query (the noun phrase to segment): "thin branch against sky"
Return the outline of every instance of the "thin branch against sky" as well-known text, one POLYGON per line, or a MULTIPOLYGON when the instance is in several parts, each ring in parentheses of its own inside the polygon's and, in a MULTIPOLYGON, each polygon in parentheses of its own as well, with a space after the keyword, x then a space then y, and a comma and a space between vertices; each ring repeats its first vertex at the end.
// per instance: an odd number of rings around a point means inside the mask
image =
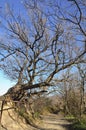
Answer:
MULTIPOLYGON (((49 17, 48 18, 48 22, 45 21, 47 26, 49 24, 50 29, 45 27, 47 36, 48 36, 47 30, 48 32, 49 30, 49 38, 51 38, 51 40, 47 43, 52 42, 54 43, 52 46, 52 58, 54 58, 56 64, 57 61, 56 52, 57 51, 59 55, 58 59, 62 62, 57 65, 59 65, 60 68, 57 70, 62 70, 62 65, 62 63, 65 65, 70 62, 71 63, 67 65, 70 65, 75 62, 71 60, 75 58, 78 53, 72 52, 72 50, 68 56, 69 46, 71 46, 70 49, 72 48, 76 50, 77 49, 75 43, 78 42, 73 40, 76 40, 72 38, 74 37, 75 35, 75 39, 76 38, 75 34, 78 34, 77 35, 77 37, 81 38, 80 37, 78 33, 81 33, 77 31, 77 33, 75 31, 75 28, 77 29, 77 27, 75 26, 71 26, 71 30, 68 27, 69 24, 74 25, 72 24, 76 25, 77 18, 78 15, 79 17, 79 14, 75 16, 76 19, 72 19, 74 20, 76 21, 71 21, 71 18, 75 18, 68 12, 65 12, 64 9, 69 7, 68 3, 66 8, 64 2, 62 4, 62 11, 64 11, 64 14, 60 12, 51 12, 56 10, 51 10, 54 9, 53 6, 50 6, 52 3, 55 7, 54 3, 55 4, 54 2, 60 2, 58 1, 51 1, 50 5, 48 6, 49 8, 45 10, 45 6, 43 12, 40 12, 41 8, 39 6, 38 8, 36 7, 33 9, 28 3, 29 9, 29 11, 27 6, 26 6, 28 14, 29 14, 28 19, 30 16, 30 10, 32 10, 31 19, 32 21, 30 21, 26 22, 26 25, 29 23, 29 27, 31 24, 31 30, 30 30, 31 32, 29 36, 30 42, 33 42, 34 40, 34 43, 30 43, 33 44, 33 48, 35 44, 38 40, 40 40, 43 35, 43 34, 40 37, 40 33, 45 33, 44 32, 42 29, 43 29, 45 24, 43 23, 42 18, 44 18, 44 15, 49 12, 52 15, 49 17), (66 22, 62 22, 61 20, 61 23, 60 25, 60 20, 58 20, 57 21, 58 15, 59 14, 60 14, 58 18, 62 20, 62 16, 61 18, 60 16, 62 15, 64 19, 63 20, 66 22), (58 51, 57 49, 55 44, 56 40, 58 40, 59 47, 58 51), (63 50, 61 47, 63 40, 67 40, 67 42, 64 42, 64 45, 63 50), (64 57, 66 56, 65 63, 63 58, 63 61, 61 61, 63 57, 63 55, 64 57), (37 8, 38 14, 36 14, 36 12, 35 8, 37 8), (33 26, 31 22, 33 22, 34 25, 34 27, 32 27, 33 26), (70 35, 68 34, 72 34, 73 32, 73 37, 70 35), (34 21, 33 21, 32 17, 35 18, 34 21), (39 34, 38 30, 39 28, 40 32, 39 34), (51 32, 50 34, 50 30, 52 28, 51 32), (64 48, 66 49, 64 53, 64 48), (64 29, 62 29, 62 28, 63 25, 64 29), (58 36, 61 37, 58 39, 58 36), (71 59, 67 59, 69 58, 73 58, 71 59), (56 34, 60 33, 59 34, 59 35, 56 34), (64 56, 64 54, 65 52, 65 56, 64 56), (66 17, 69 16, 71 17, 66 17), (33 14, 35 13, 35 15, 33 14), (51 16, 53 15, 53 17, 51 16), (35 27, 35 29, 33 28, 35 27), (40 29, 41 26, 41 30, 40 29), (71 31, 71 33, 69 32, 71 31), (38 33, 38 37, 37 35, 38 33), (34 39, 35 38, 35 42, 34 39), (34 10, 34 13, 33 12, 34 10), (35 34, 35 37, 34 36, 35 34), (53 51, 54 50, 56 51, 53 51), (62 24, 62 26, 61 25, 62 24)), ((23 40, 20 34, 21 32, 25 35, 22 35, 24 39, 26 35, 24 31, 26 26, 25 26, 21 26, 25 24, 22 24, 21 17, 20 17, 20 21, 16 21, 19 17, 18 17, 20 13, 21 15, 21 16, 27 20, 27 16, 25 12, 25 8, 23 8, 23 2, 19 0, 20 1, 15 1, 7 0, 9 1, 4 0, 6 1, 1 1, 2 10, 3 12, 5 6, 5 10, 4 15, 6 12, 6 17, 8 21, 7 21, 9 25, 10 29, 7 28, 10 32, 7 31, 5 34, 7 36, 8 32, 11 37, 12 35, 10 34, 15 33, 13 34, 19 36, 20 40, 20 41, 17 39, 15 39, 19 37, 15 37, 14 41, 9 39, 9 43, 14 42, 13 46, 14 45, 19 48, 16 49, 17 53, 22 53, 22 55, 18 58, 22 57, 23 59, 26 55, 24 51, 21 50, 23 49, 19 47, 20 45, 19 41, 24 42, 27 44, 27 42, 23 40), (12 6, 12 10, 11 15, 13 19, 10 18, 9 14, 10 10, 9 5, 12 6), (20 33, 18 32, 16 31, 20 31, 20 33), (14 15, 12 14, 13 12, 14 14, 14 15), (8 4, 5 3, 7 2, 8 4), (18 47, 17 45, 18 43, 18 47), (23 54, 23 58, 22 56, 23 54), (18 22, 20 23, 17 23, 18 22)), ((83 24, 80 24, 81 18, 80 19, 78 24, 77 22, 77 26, 79 23, 79 30, 80 28, 82 32, 81 37, 82 37, 83 32, 83 28, 80 26, 83 24)), ((21 67, 22 63, 21 60, 20 63, 19 62, 19 61, 17 62, 20 68, 22 69, 21 67), (21 64, 20 66, 19 64, 20 64, 21 63, 21 64)), ((44 59, 43 53, 42 55, 43 57, 39 59, 43 60, 43 63, 47 61, 44 59)), ((12 50, 12 48, 9 50, 13 52, 10 54, 14 54, 16 52, 12 50)), ((6 57, 5 55, 4 58, 5 58, 9 57, 9 53, 6 57)), ((74 8, 70 9, 70 13, 74 10, 72 9, 74 8)), ((51 79, 49 76, 48 81, 52 80, 51 79)), ((56 8, 61 8, 56 5, 56 8)), ((52 78, 54 73, 52 73, 51 72, 52 78)), ((14 57, 16 61, 18 60, 18 59, 14 57)), ((0 18, 2 19, 3 17, 2 15, 0 18)), ((5 24, 4 20, 2 24, 5 24)), ((5 51, 6 54, 9 52, 5 51)), ((56 69, 55 73, 58 72, 56 69)), ((49 74, 50 73, 47 73, 47 77, 49 74)), ((67 3, 69 1, 64 1, 67 3)), ((8 42, 7 42, 4 44, 8 44, 8 42)), ((84 50, 82 48, 81 52, 84 50)), ((16 67, 16 63, 14 67, 14 68, 16 67)), ((6 65, 5 65, 2 67, 6 67, 6 65)), ((52 71, 50 68, 50 72, 52 71)), ((81 44, 80 42, 77 43, 81 44)), ((40 46, 43 47, 44 45, 40 46)), ((54 67, 53 65, 52 70, 54 67)), ((9 62, 12 63, 12 61, 9 62)), ((7 66, 8 68, 10 67, 8 66, 7 66)), ((64 68, 63 69, 67 67, 63 67, 64 68)), ((18 68, 16 69, 17 71, 18 69, 18 68)), ((27 38, 28 40, 28 35, 27 38)), ((83 46, 81 47, 84 48, 83 46)), ((80 56, 79 59, 81 56, 80 54, 80 56)), ((39 68, 38 64, 37 65, 39 68)), ((7 38, 9 38, 8 36, 7 38)), ((24 47, 23 45, 22 47, 24 47)), ((40 63, 42 63, 41 61, 40 63)), ((48 46, 49 48, 49 45, 48 46)), ((25 74, 24 75, 25 77, 25 74)))

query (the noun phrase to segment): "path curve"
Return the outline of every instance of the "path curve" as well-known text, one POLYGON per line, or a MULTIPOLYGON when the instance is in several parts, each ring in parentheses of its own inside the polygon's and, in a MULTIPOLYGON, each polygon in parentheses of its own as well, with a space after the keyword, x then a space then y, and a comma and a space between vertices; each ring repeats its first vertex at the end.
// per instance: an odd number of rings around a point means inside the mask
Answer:
POLYGON ((55 115, 57 114, 48 114, 50 115, 42 116, 41 115, 42 121, 43 122, 39 124, 39 127, 41 127, 40 130, 70 130, 70 127, 71 123, 67 121, 64 117, 65 116, 60 115, 62 114, 55 115))

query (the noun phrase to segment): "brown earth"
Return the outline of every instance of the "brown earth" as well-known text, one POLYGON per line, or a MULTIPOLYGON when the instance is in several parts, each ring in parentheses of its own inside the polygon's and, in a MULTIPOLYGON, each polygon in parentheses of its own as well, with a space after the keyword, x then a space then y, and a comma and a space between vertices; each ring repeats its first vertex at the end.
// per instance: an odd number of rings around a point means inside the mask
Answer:
MULTIPOLYGON (((41 120, 37 121, 39 120, 36 121, 36 126, 34 127, 31 126, 26 124, 24 120, 18 116, 19 115, 15 112, 13 112, 15 111, 11 109, 9 110, 3 111, 1 123, 3 126, 4 127, 0 127, 0 130, 70 130, 70 123, 65 119, 63 115, 59 114, 55 115, 56 114, 51 114, 43 115, 41 116, 41 120)), ((8 106, 5 106, 6 109, 8 106)))
POLYGON ((54 114, 51 114, 44 116, 45 115, 41 116, 42 118, 42 122, 38 125, 42 128, 39 130, 70 130, 71 124, 71 123, 66 120, 63 115, 59 114, 58 115, 54 114))

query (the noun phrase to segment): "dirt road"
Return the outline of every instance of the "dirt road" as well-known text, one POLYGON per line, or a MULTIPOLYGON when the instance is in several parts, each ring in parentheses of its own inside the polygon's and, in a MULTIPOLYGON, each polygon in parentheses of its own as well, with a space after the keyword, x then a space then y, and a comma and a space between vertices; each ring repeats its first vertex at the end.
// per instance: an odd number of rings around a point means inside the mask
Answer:
POLYGON ((28 125, 20 119, 18 115, 11 110, 7 111, 4 111, 3 114, 1 123, 3 124, 4 128, 2 127, 0 127, 0 130, 70 130, 69 125, 70 127, 70 123, 66 120, 65 120, 64 116, 63 116, 60 114, 54 115, 56 114, 50 114, 41 116, 41 120, 38 121, 36 126, 33 127, 33 126, 28 125))
POLYGON ((70 123, 66 120, 65 119, 62 115, 58 114, 59 115, 52 114, 48 114, 50 115, 42 116, 41 115, 42 119, 42 123, 39 124, 40 130, 70 130, 70 123))

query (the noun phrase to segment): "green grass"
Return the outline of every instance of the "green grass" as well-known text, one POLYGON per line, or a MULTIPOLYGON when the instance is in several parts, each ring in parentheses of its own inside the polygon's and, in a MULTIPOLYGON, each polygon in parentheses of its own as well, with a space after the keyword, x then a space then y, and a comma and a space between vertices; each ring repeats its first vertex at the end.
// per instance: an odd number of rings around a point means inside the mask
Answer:
POLYGON ((72 130, 86 130, 86 119, 82 119, 79 121, 78 119, 74 119, 73 121, 72 119, 73 125, 72 126, 72 130))
POLYGON ((40 113, 39 112, 35 112, 34 114, 34 118, 39 118, 40 117, 40 113))
POLYGON ((82 119, 80 120, 75 117, 71 115, 69 115, 65 117, 67 120, 72 122, 73 123, 71 127, 72 127, 71 130, 86 130, 86 117, 82 117, 82 119))
POLYGON ((86 124, 85 124, 81 122, 76 122, 78 123, 74 123, 73 126, 73 130, 86 130, 86 124))

